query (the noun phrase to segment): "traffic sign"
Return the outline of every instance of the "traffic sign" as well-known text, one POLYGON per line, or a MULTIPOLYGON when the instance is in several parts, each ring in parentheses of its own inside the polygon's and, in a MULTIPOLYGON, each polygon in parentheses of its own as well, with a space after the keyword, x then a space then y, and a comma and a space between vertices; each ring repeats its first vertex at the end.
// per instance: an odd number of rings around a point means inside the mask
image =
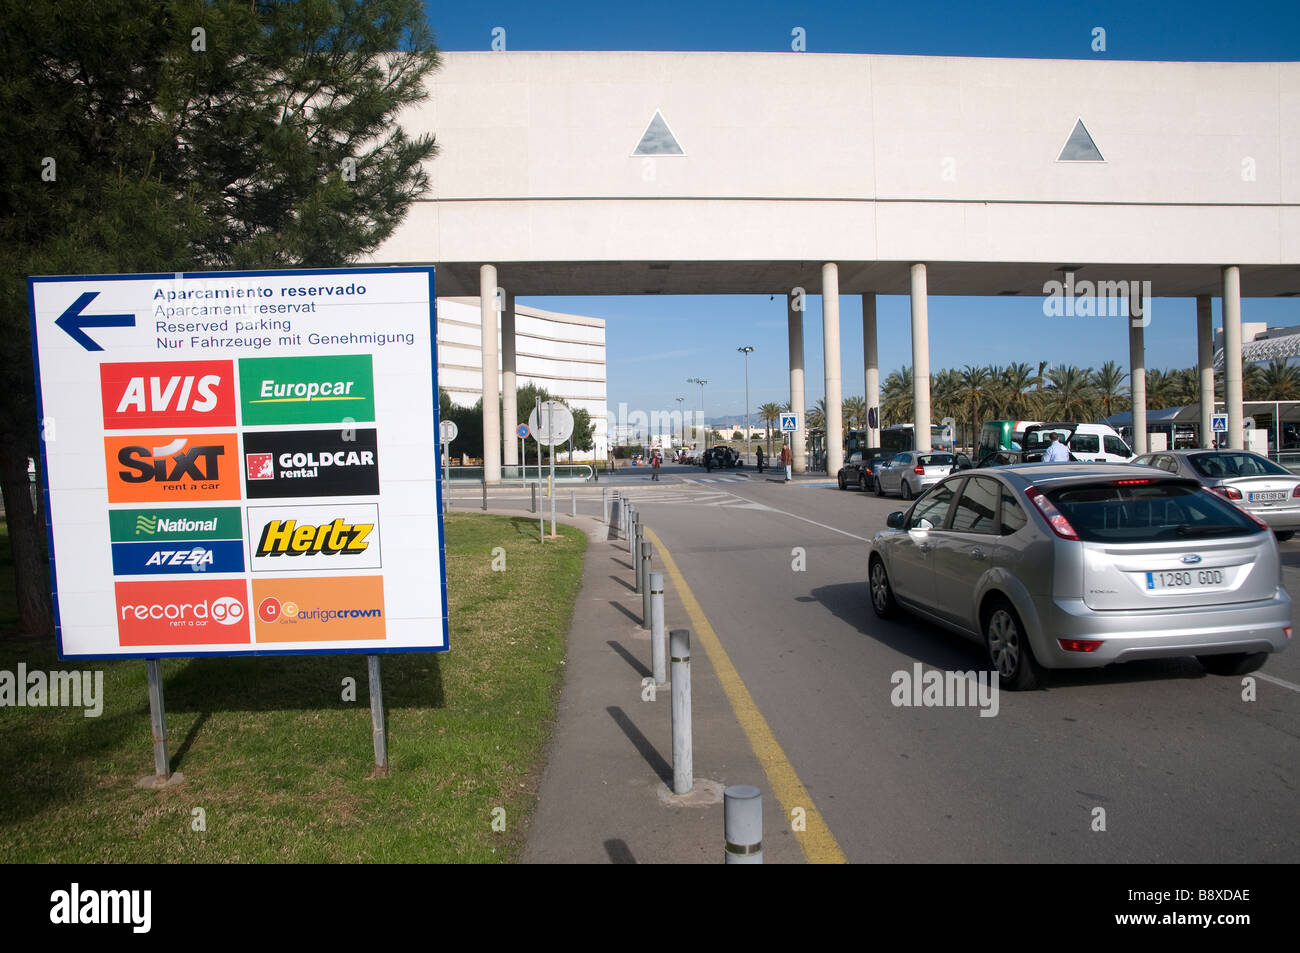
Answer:
POLYGON ((1211 430, 1215 433, 1226 433, 1228 430, 1228 414, 1211 414, 1211 430))
POLYGON ((553 400, 540 403, 540 409, 535 407, 529 418, 528 426, 533 437, 538 443, 553 445, 564 443, 572 435, 574 428, 574 418, 572 412, 561 402, 553 400))
POLYGON ((529 426, 526 424, 519 424, 516 430, 516 433, 519 439, 525 439, 529 436, 530 432, 529 426))
POLYGON ((440 422, 440 442, 444 445, 449 444, 455 440, 458 435, 458 425, 453 421, 448 420, 440 422))
POLYGON ((29 311, 37 376, 38 417, 59 434, 42 445, 50 551, 59 554, 52 568, 58 651, 62 659, 428 651, 447 650, 447 619, 437 456, 433 270, 404 267, 28 278, 29 311))
POLYGON ((780 417, 780 430, 784 433, 793 433, 798 431, 798 415, 793 413, 783 413, 780 417))

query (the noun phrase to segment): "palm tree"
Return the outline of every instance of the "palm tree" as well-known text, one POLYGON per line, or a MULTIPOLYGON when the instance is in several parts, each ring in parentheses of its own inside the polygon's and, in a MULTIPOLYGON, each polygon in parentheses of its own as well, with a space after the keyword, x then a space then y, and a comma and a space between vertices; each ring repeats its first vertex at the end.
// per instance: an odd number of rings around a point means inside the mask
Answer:
POLYGON ((823 430, 825 426, 825 404, 824 400, 818 400, 814 406, 807 411, 807 428, 815 430, 823 430))
POLYGON ((865 428, 867 413, 865 397, 853 396, 843 400, 843 407, 846 423, 846 430, 865 428))
POLYGON ((1300 368, 1289 364, 1286 358, 1280 357, 1272 360, 1268 367, 1262 372, 1262 400, 1291 400, 1300 399, 1300 368))
POLYGON ((885 426, 889 423, 912 420, 914 407, 913 396, 913 375, 911 366, 905 366, 888 374, 882 386, 881 427, 885 426))
POLYGON ((1108 417, 1115 413, 1120 400, 1124 393, 1123 382, 1128 375, 1113 361, 1106 361, 1100 369, 1091 373, 1090 381, 1103 416, 1108 417))
POLYGON ((1029 364, 1021 362, 1008 365, 1001 373, 1003 388, 1009 399, 1002 406, 1002 411, 1008 418, 1026 419, 1038 413, 1035 394, 1026 392, 1032 387, 1041 387, 1041 371, 1036 375, 1029 364))
POLYGON ((1151 369, 1146 372, 1146 405, 1148 409, 1156 410, 1179 405, 1180 389, 1176 376, 1170 372, 1158 369, 1151 369))
POLYGON ((961 390, 963 394, 963 407, 971 424, 971 433, 976 435, 971 445, 978 441, 979 421, 987 401, 985 389, 992 379, 991 369, 987 367, 973 367, 967 364, 960 373, 961 390))
POLYGON ((945 369, 932 376, 932 392, 931 392, 933 416, 939 419, 949 416, 958 417, 961 411, 961 377, 959 372, 953 369, 945 369))
POLYGON ((782 411, 780 403, 770 402, 762 405, 758 408, 759 415, 765 422, 767 435, 768 455, 771 455, 771 449, 772 428, 775 421, 779 418, 782 411))
POLYGON ((1046 408, 1050 417, 1060 420, 1081 420, 1091 417, 1094 393, 1088 383, 1089 375, 1085 370, 1073 365, 1062 365, 1051 369, 1046 376, 1051 386, 1047 389, 1047 401, 1046 408))

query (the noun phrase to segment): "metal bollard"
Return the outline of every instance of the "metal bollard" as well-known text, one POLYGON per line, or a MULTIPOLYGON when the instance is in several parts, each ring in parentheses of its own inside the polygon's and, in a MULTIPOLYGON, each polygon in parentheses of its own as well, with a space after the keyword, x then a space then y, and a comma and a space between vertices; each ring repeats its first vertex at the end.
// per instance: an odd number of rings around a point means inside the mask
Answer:
POLYGON ((653 543, 647 539, 643 539, 641 550, 642 555, 641 568, 642 594, 642 628, 648 631, 651 627, 651 589, 650 584, 653 554, 653 543))
POLYGON ((602 487, 602 523, 608 524, 609 520, 609 505, 607 489, 602 487))
POLYGON ((530 513, 537 513, 537 488, 536 484, 530 484, 530 513))
POLYGON ((629 555, 635 556, 637 552, 635 546, 641 535, 640 515, 634 506, 631 511, 631 517, 632 522, 631 529, 629 536, 629 555))
POLYGON ((486 478, 482 483, 482 510, 487 511, 487 487, 486 478))
POLYGON ((576 490, 571 490, 571 517, 576 518, 577 514, 576 495, 576 490))
POLYGON ((650 593, 651 599, 651 641, 653 677, 656 685, 662 685, 667 677, 665 634, 664 627, 664 592, 663 573, 651 573, 650 593))
POLYGON ((644 540, 643 530, 638 518, 634 525, 634 536, 632 550, 635 581, 635 591, 638 595, 643 591, 642 566, 641 553, 644 540))
POLYGON ((670 631, 672 737, 673 741, 673 792, 678 795, 689 793, 693 787, 693 765, 691 715, 690 656, 690 634, 688 629, 679 629, 670 631))
POLYGON ((762 864, 762 817, 761 794, 758 788, 750 785, 733 785, 724 789, 724 855, 726 864, 762 864))

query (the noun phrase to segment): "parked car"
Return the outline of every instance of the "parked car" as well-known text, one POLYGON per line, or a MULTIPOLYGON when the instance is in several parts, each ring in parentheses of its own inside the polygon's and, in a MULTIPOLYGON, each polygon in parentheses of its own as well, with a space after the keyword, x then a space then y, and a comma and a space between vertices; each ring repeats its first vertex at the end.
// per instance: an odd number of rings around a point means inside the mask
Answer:
POLYGON ((739 454, 731 448, 726 446, 716 446, 705 451, 708 456, 708 462, 702 461, 705 465, 715 469, 739 468, 743 466, 743 461, 739 454))
POLYGON ((1065 422, 1049 422, 1030 426, 1025 431, 1021 449, 1026 452, 1045 452, 1053 433, 1058 434, 1075 460, 1094 462, 1129 462, 1135 454, 1113 428, 1104 424, 1065 422))
MULTIPOLYGON (((897 454, 881 465, 875 472, 875 491, 878 496, 884 496, 886 492, 898 492, 904 500, 910 500, 952 472, 958 465, 957 455, 945 452, 909 451, 897 454)), ((970 467, 969 459, 962 455, 966 469, 970 467)))
POLYGON ((949 475, 906 510, 890 514, 886 530, 875 535, 867 569, 872 607, 878 616, 889 617, 902 607, 983 644, 1004 689, 1030 689, 1041 682, 1045 669, 1098 667, 1138 659, 1194 655, 1210 673, 1242 675, 1261 666, 1269 653, 1284 650, 1291 637, 1291 602, 1281 583, 1279 549, 1265 523, 1193 481, 1155 468, 1090 464, 1035 464, 949 475))
POLYGON ((1290 540, 1300 528, 1300 478, 1275 462, 1257 454, 1239 450, 1202 450, 1163 451, 1139 456, 1132 462, 1156 467, 1170 473, 1193 479, 1253 514, 1271 527, 1279 541, 1290 540))
MULTIPOLYGON (((977 469, 1015 465, 1026 463, 1038 463, 1042 462, 1045 451, 1041 450, 1028 451, 1008 450, 1000 450, 986 456, 976 465, 977 469)), ((1071 452, 1068 457, 1068 462, 1080 462, 1071 452)))
POLYGON ((874 490, 876 485, 875 472, 885 462, 895 456, 887 451, 873 450, 851 452, 843 467, 838 471, 838 481, 839 489, 844 490, 851 486, 856 486, 864 492, 874 490))

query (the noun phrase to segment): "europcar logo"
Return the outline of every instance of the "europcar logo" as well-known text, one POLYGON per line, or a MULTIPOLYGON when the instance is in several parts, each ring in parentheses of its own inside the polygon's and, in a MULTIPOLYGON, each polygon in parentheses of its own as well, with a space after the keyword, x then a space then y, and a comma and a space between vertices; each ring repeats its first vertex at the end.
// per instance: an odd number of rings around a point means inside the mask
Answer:
POLYGON ((244 466, 248 499, 375 495, 379 494, 377 439, 374 427, 345 433, 339 430, 254 432, 244 434, 244 466))
POLYGON ((153 582, 133 581, 115 583, 116 616, 120 646, 221 644, 241 644, 251 642, 245 584, 242 579, 228 580, 178 581, 153 582))
POLYGON ((345 420, 371 422, 375 421, 372 357, 367 354, 279 358, 246 358, 239 361, 240 389, 244 424, 249 425, 320 423, 339 423, 345 420))
POLYGON ((327 578, 253 579, 253 603, 257 606, 256 639, 258 643, 285 642, 382 640, 385 636, 383 580, 381 576, 336 576, 327 578))
POLYGON ((231 573, 244 571, 244 552, 239 508, 230 507, 133 510, 112 510, 109 514, 114 575, 139 575, 204 572, 231 573))
POLYGON ((236 500, 241 497, 237 473, 238 446, 234 433, 219 434, 143 435, 104 438, 109 498, 110 503, 175 502, 197 500, 236 500))
POLYGON ((108 363, 100 365, 101 391, 104 427, 108 430, 150 428, 227 427, 236 425, 233 361, 188 361, 183 362, 133 363, 108 363))

